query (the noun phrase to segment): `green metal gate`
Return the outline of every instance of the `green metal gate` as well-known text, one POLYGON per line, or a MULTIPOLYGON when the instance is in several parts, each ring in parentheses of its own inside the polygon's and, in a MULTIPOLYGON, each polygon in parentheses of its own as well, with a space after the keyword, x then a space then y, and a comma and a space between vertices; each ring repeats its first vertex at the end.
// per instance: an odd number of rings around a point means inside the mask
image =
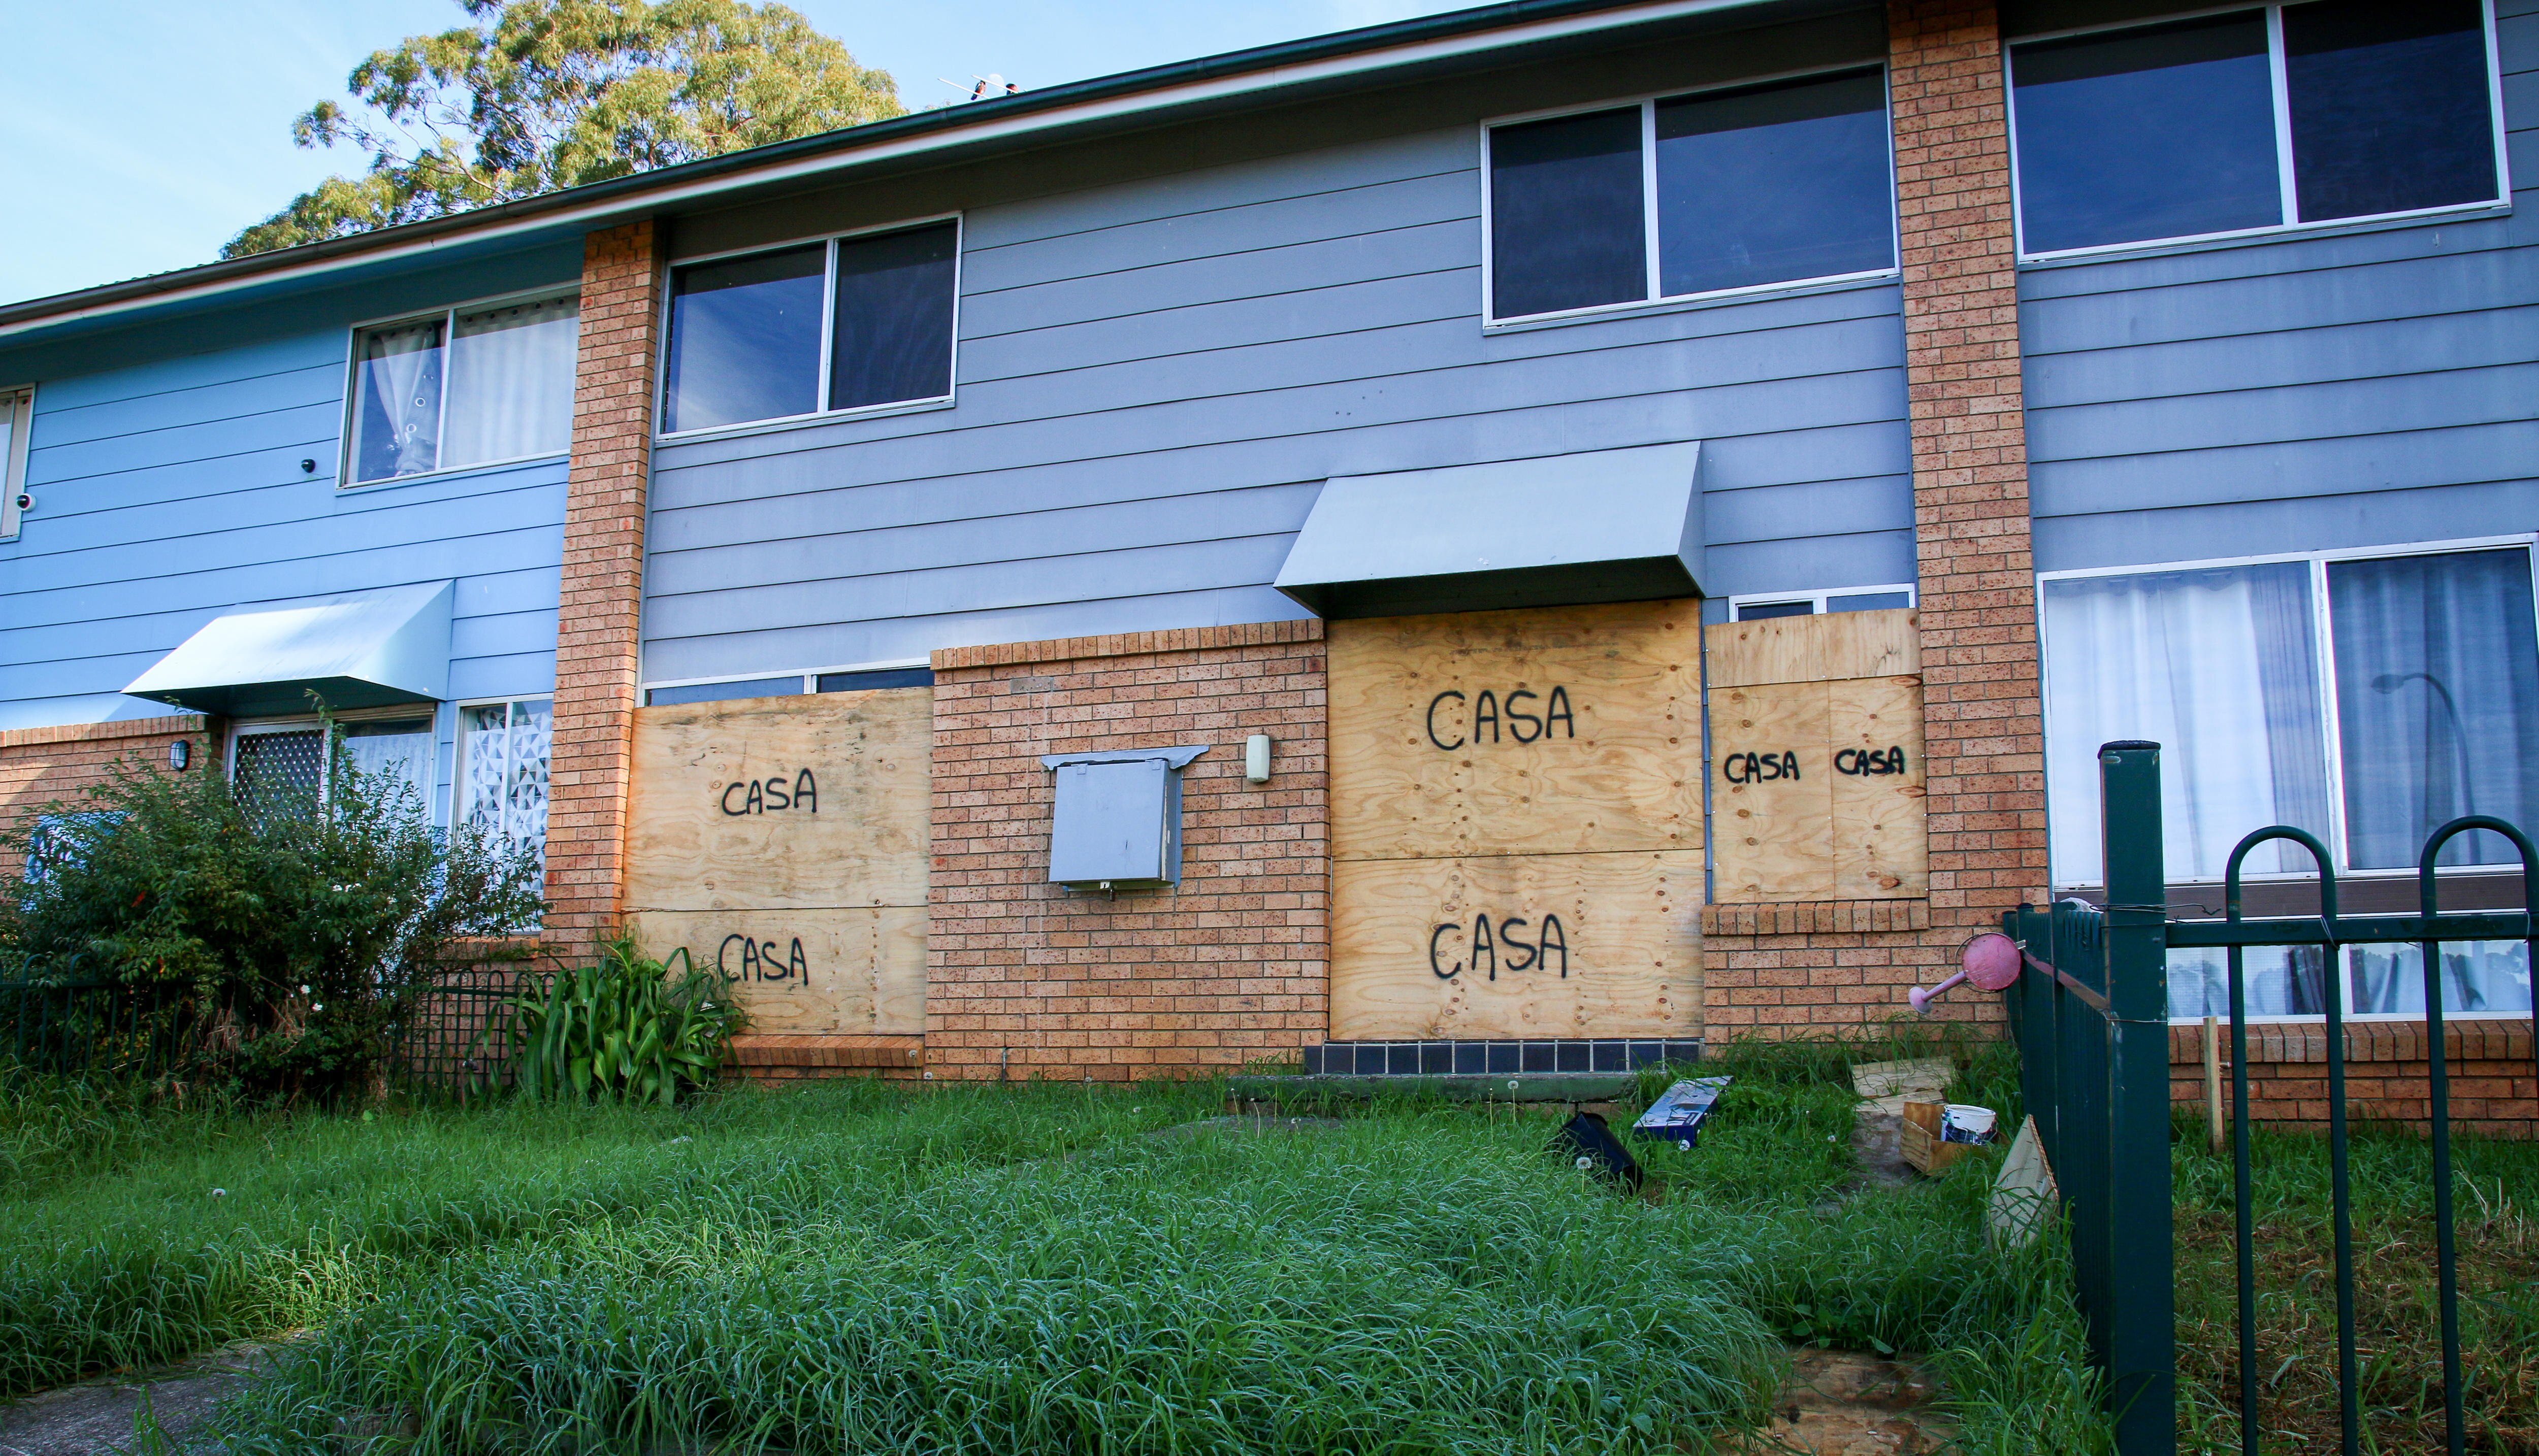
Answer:
POLYGON ((2255 1293, 2247 1105, 2245 947, 2321 945, 2332 968, 2324 980, 2343 1451, 2362 1451, 2341 977, 2332 971, 2341 947, 2371 943, 2419 945, 2426 976, 2434 1184, 2448 1451, 2465 1449, 2439 945, 2457 941, 2533 941, 2532 895, 2539 855, 2520 828, 2487 816, 2459 818, 2435 830, 2419 857, 2419 914, 2341 916, 2330 856, 2311 834, 2282 825, 2254 830, 2229 858, 2224 921, 2170 922, 2166 914, 2158 744, 2124 741, 2099 750, 2106 896, 2104 908, 2075 898, 2006 913, 2003 928, 2022 948, 2024 972, 2005 994, 2022 1060, 2023 1089, 2069 1211, 2076 1288, 2093 1361, 2104 1374, 2121 1456, 2165 1456, 2175 1450, 2174 1249, 2171 1209, 2170 1093, 2166 962, 2169 948, 2225 948, 2229 970, 2242 1452, 2258 1453, 2255 1293), (2502 913, 2440 912, 2436 861, 2451 838, 2481 828, 2508 837, 2522 856, 2524 909, 2502 913), (2320 869, 2319 916, 2250 923, 2241 916, 2240 866, 2255 846, 2287 839, 2307 847, 2320 869))

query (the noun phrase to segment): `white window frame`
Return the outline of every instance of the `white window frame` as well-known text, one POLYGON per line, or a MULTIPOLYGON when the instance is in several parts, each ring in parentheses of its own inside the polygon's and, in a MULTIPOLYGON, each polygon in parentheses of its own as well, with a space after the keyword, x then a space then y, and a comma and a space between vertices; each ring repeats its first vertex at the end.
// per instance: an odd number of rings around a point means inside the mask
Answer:
MULTIPOLYGON (((2414 879, 2413 868, 2356 870, 2349 867, 2336 673, 2327 575, 2330 563, 2450 554, 2518 547, 2532 553, 2534 613, 2539 616, 2539 532, 2372 547, 2357 547, 2041 572, 2036 573, 2040 667, 2051 663, 2054 646, 2042 605, 2046 583, 2059 580, 2125 576, 2283 563, 2308 563, 2313 649, 2316 655, 2328 818, 2322 839, 2330 851, 2330 867, 2342 881, 2414 879)), ((2242 884, 2314 880, 2311 871, 2243 872, 2242 884)), ((2437 867, 2437 876, 2499 874, 2493 866, 2437 867)), ((2068 881, 2048 867, 2054 891, 2102 888, 2094 883, 2068 881)), ((2039 703, 2050 723, 2051 677, 2041 670, 2039 703)), ((2222 879, 2171 879, 2170 885, 2222 885, 2222 879)))
MULTIPOLYGON (((248 737, 322 730, 328 720, 338 723, 403 719, 420 715, 431 721, 436 762, 441 726, 440 703, 419 703, 348 710, 321 717, 313 713, 234 720, 230 725, 222 768, 224 776, 234 784, 239 756, 235 749, 240 740, 248 737)), ((319 800, 324 803, 331 791, 333 756, 328 746, 321 742, 319 800)), ((427 812, 435 799, 430 786, 423 791, 427 812)))
POLYGON ((1491 330, 1660 309, 1709 301, 1723 301, 1840 287, 1900 278, 1901 236, 1896 198, 1891 69, 1882 60, 1863 60, 1771 73, 1726 82, 1484 118, 1479 124, 1480 253, 1480 308, 1483 329, 1491 330), (1895 265, 1881 269, 1676 295, 1662 294, 1663 267, 1659 244, 1655 112, 1659 103, 1712 94, 1865 71, 1875 67, 1887 101, 1886 107, 1888 219, 1895 265), (1494 313, 1494 232, 1491 136, 1497 127, 1624 108, 1637 107, 1641 113, 1640 142, 1646 292, 1642 298, 1550 312, 1500 317, 1494 313))
POLYGON ((952 408, 957 402, 962 306, 967 244, 965 212, 953 211, 844 231, 825 232, 676 258, 667 263, 658 315, 653 420, 667 419, 669 379, 668 365, 675 299, 668 275, 692 266, 816 244, 823 246, 823 279, 816 396, 823 406, 806 413, 672 431, 655 429, 656 441, 683 442, 821 424, 952 408), (955 228, 947 389, 942 395, 841 409, 825 408, 832 389, 838 254, 842 243, 859 238, 926 228, 948 222, 955 228))
POLYGON ((577 337, 580 329, 580 284, 513 292, 459 302, 440 308, 413 311, 358 321, 347 328, 347 358, 336 482, 338 491, 363 490, 403 485, 538 461, 570 458, 570 417, 567 445, 560 449, 448 466, 436 465, 435 470, 355 482, 356 428, 362 403, 360 338, 367 331, 438 320, 443 328, 444 372, 436 428, 436 461, 446 437, 446 410, 449 393, 448 363, 454 359, 455 317, 516 303, 575 297, 577 337))
POLYGON ((2018 258, 2023 264, 2076 260, 2223 242, 2326 233, 2434 220, 2503 216, 2512 212, 2512 193, 2502 87, 2497 18, 2494 0, 2481 0, 2486 45, 2488 94, 2498 191, 2495 200, 2317 221, 2298 221, 2298 187, 2291 123, 2282 15, 2287 0, 2275 3, 2214 6, 2147 19, 2004 37, 2003 69, 2018 258), (2016 50, 2020 45, 2087 35, 2106 34, 2192 20, 2263 11, 2268 38, 2276 152, 2283 223, 2255 228, 2040 251, 2031 251, 2026 244, 2018 141, 2016 50))
POLYGON ((1914 582, 1864 586, 1834 587, 1812 590, 1738 593, 1727 598, 1731 623, 1744 620, 1740 614, 1746 606, 1782 605, 1806 601, 1811 607, 1810 615, 1830 615, 1828 604, 1831 598, 1866 595, 1902 593, 1907 599, 1903 610, 1918 609, 1918 588, 1914 582))
MULTIPOLYGON (((453 832, 462 822, 467 782, 467 744, 466 711, 471 708, 500 705, 506 708, 505 732, 511 732, 510 705, 521 702, 542 702, 548 704, 550 715, 549 765, 553 775, 553 718, 555 695, 551 692, 468 697, 452 700, 450 788, 446 823, 453 832)), ((509 797, 506 793, 496 832, 498 837, 508 837, 509 797)), ((541 864, 544 857, 546 839, 543 830, 538 842, 541 864)), ((552 780, 550 776, 549 805, 552 813, 552 780)))
POLYGON ((29 437, 31 433, 35 386, 31 383, 0 387, 0 412, 7 412, 11 429, 5 457, 0 457, 0 487, 5 487, 5 494, 0 494, 0 540, 13 540, 20 534, 22 515, 20 496, 28 494, 29 437))

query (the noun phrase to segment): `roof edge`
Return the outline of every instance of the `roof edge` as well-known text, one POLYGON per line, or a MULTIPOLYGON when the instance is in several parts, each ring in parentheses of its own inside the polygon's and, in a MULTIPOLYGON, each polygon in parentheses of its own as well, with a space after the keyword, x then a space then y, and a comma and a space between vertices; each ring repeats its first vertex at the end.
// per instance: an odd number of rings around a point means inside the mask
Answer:
POLYGON ((823 168, 832 159, 862 154, 874 162, 963 144, 1025 139, 1063 124, 1286 88, 1339 75, 1592 31, 1762 6, 1767 0, 1502 0, 1495 4, 1317 35, 904 115, 396 227, 0 305, 0 342, 43 327, 221 292, 254 281, 328 272, 364 261, 421 251, 461 236, 494 236, 576 220, 596 226, 651 202, 701 196, 823 168), (1457 45, 1495 32, 1512 32, 1481 46, 1457 45), (1366 64, 1396 50, 1415 52, 1397 61, 1366 64))

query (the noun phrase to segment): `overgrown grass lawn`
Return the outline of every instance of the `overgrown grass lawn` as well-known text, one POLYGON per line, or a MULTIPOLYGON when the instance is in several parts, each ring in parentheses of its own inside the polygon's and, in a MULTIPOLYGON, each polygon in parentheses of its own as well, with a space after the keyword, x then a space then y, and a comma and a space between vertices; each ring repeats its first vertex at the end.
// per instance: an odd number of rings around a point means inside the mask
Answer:
POLYGON ((0 1382, 11 1394, 250 1338, 306 1331, 272 1375, 229 1407, 223 1440, 239 1453, 334 1450, 348 1428, 427 1451, 638 1450, 663 1443, 742 1450, 1518 1452, 1685 1450, 1762 1419, 1789 1341, 1932 1353, 1956 1391, 1970 1452, 2101 1449, 2055 1249, 1996 1257, 1979 1232, 1986 1159, 1910 1190, 1852 1191, 1845 1056, 1824 1050, 1732 1053, 1703 1069, 1741 1076, 1697 1153, 1649 1155, 1674 1195, 1658 1205, 1616 1196, 1544 1153, 1554 1124, 1531 1115, 1396 1102, 1310 1131, 1257 1135, 1203 1125, 1219 1095, 1206 1086, 927 1089, 844 1083, 778 1092, 732 1092, 677 1111, 507 1106, 291 1117, 100 1113, 62 1096, 22 1099, 0 1118, 0 1382))

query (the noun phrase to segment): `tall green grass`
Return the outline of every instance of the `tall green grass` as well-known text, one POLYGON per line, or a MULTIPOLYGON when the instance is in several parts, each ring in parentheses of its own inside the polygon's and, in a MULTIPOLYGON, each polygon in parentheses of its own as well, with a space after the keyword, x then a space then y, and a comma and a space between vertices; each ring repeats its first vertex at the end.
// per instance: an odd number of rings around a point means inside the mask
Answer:
MULTIPOLYGON (((1980 1236, 1981 1160, 1909 1190, 1859 1190, 1851 1167, 1849 1060, 1897 1054, 1893 1046, 1727 1047, 1712 1068, 1740 1077, 1697 1151, 1647 1155, 1673 1195, 1659 1206, 1614 1196, 1543 1153, 1553 1123, 1533 1115, 1388 1101, 1319 1133, 1146 1136, 1216 1110, 1209 1087, 887 1090, 867 1083, 721 1095, 691 1108, 545 1107, 229 1120, 103 1161, 52 1154, 51 1171, 0 1202, 0 1373, 13 1391, 285 1329, 309 1330, 277 1374, 233 1405, 223 1440, 237 1452, 309 1451, 359 1428, 423 1451, 611 1450, 699 1443, 727 1449, 1515 1452, 1662 1450, 1757 1420, 1779 1376, 1783 1341, 1932 1353, 1973 1452, 2104 1449, 2055 1249, 1994 1256, 1980 1236)), ((1975 1088, 1999 1070, 1966 1047, 1975 1088)))

